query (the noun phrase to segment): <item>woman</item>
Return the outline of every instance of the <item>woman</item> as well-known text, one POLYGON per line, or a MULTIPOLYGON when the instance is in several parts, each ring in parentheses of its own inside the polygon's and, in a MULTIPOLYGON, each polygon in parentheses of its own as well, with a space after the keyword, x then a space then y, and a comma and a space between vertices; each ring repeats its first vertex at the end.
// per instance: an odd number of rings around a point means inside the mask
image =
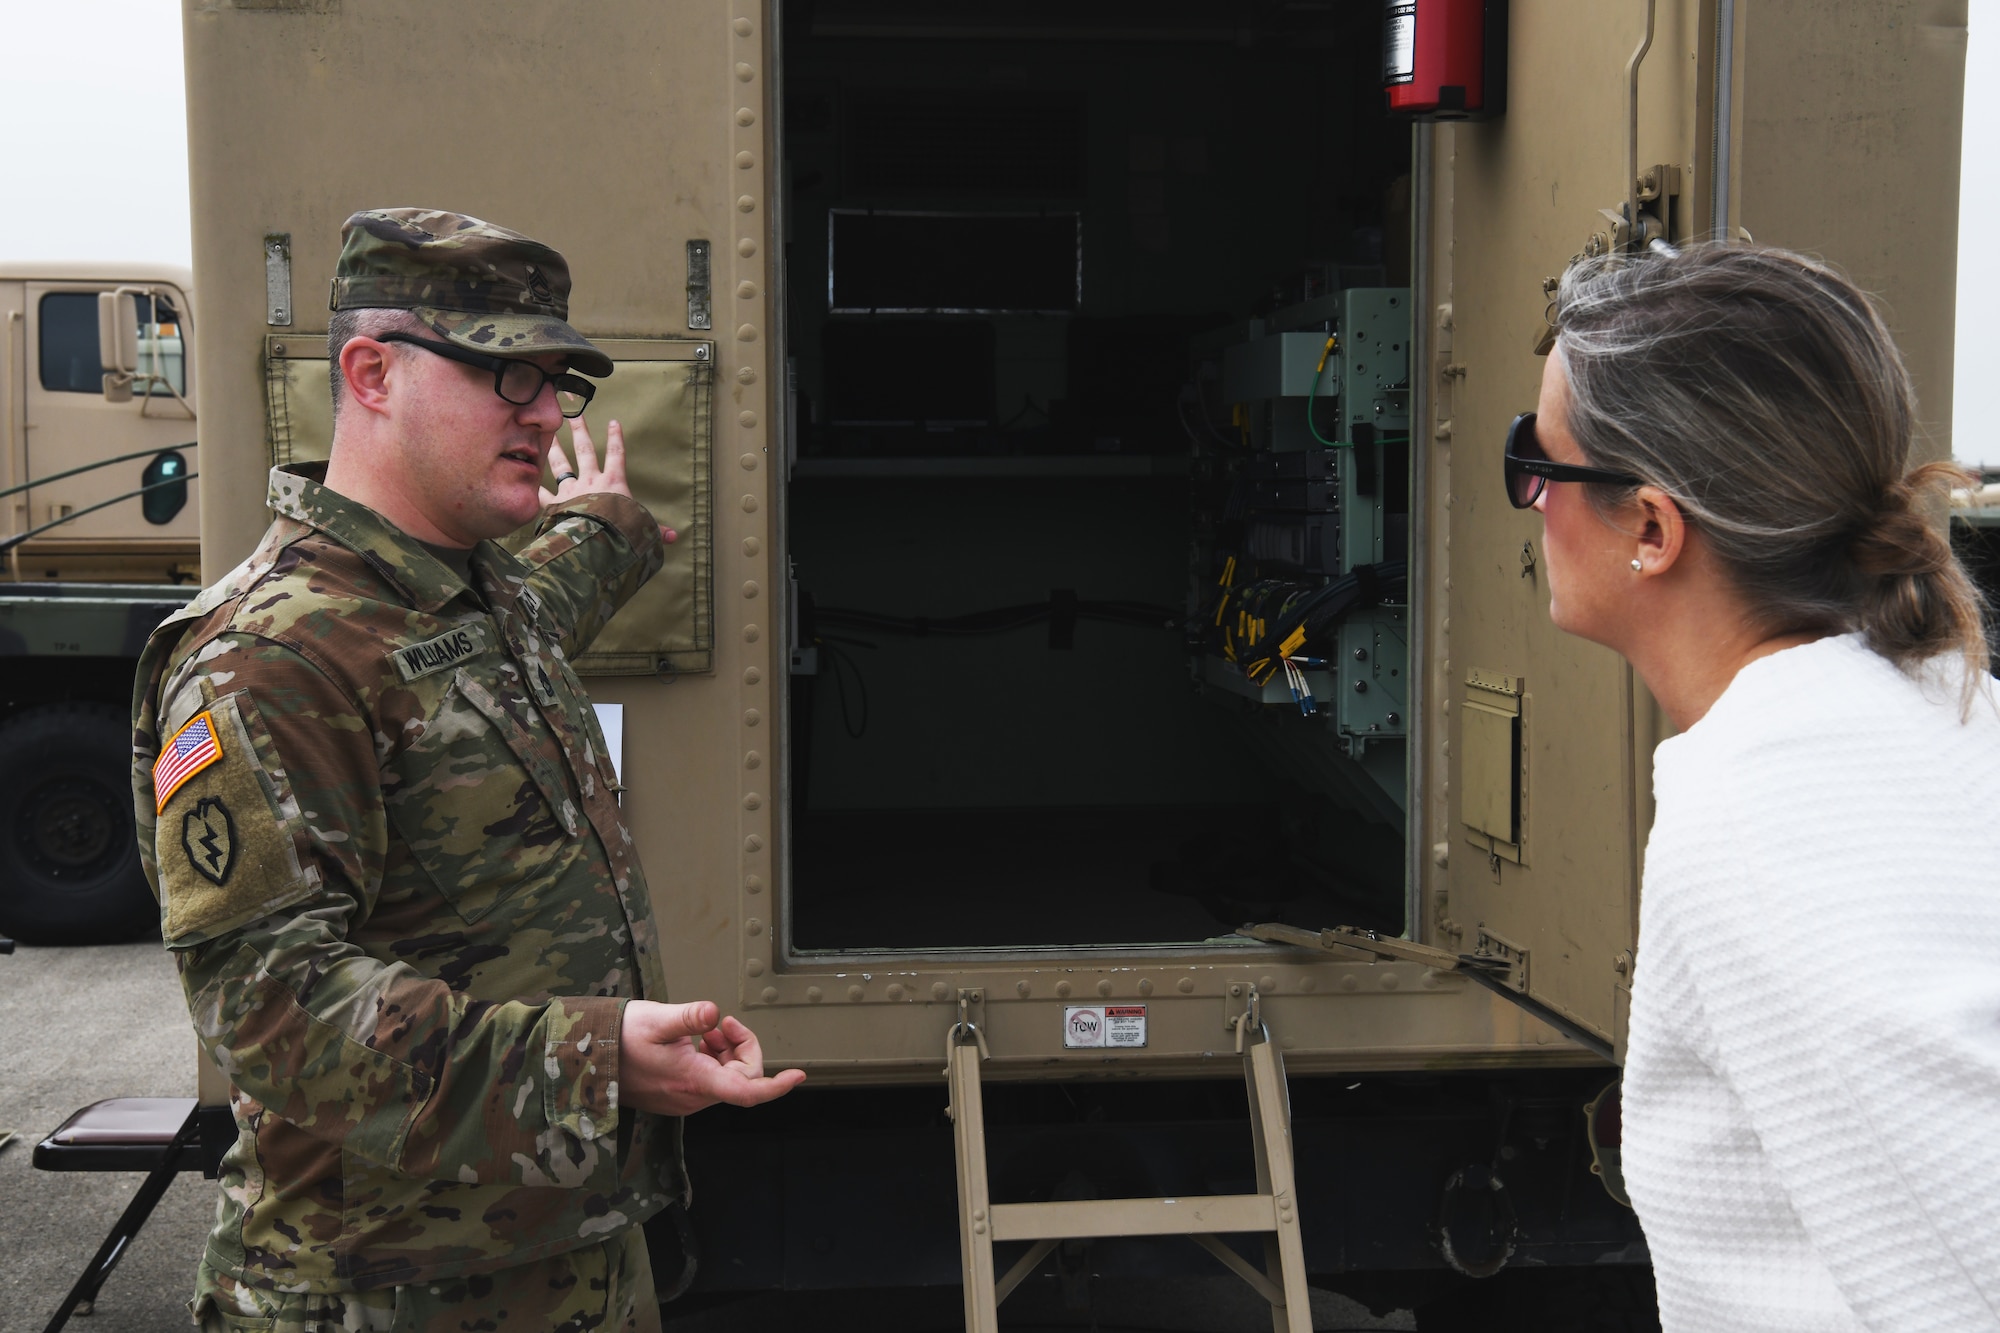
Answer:
POLYGON ((1624 1087, 1624 1173, 1653 1255, 1663 1326, 1672 1330, 2000 1329, 2000 716, 1993 699, 1978 595, 1931 519, 1931 504, 1959 473, 1942 463, 1908 470, 1916 413, 1909 379, 1886 328, 1863 294, 1823 264, 1774 248, 1710 244, 1667 255, 1577 266, 1564 280, 1538 407, 1509 434, 1510 497, 1541 512, 1554 624, 1624 655, 1680 732, 1655 753, 1656 821, 1649 841, 1624 1087))

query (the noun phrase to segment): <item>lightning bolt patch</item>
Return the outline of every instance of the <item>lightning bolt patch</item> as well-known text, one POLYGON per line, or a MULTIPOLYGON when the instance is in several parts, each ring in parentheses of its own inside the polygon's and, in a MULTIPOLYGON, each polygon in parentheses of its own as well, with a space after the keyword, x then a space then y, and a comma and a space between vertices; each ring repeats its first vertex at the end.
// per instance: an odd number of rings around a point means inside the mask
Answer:
POLYGON ((203 798, 183 816, 181 841, 189 862, 195 871, 218 886, 225 885, 237 859, 238 847, 232 816, 221 798, 209 796, 203 798))

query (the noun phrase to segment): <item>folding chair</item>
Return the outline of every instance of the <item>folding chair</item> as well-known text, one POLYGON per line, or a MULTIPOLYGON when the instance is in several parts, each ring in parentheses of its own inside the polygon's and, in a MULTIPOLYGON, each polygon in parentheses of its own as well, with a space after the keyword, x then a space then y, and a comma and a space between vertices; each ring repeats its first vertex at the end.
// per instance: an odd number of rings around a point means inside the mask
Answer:
POLYGON ((149 1174, 47 1326, 44 1333, 59 1333, 73 1314, 89 1314, 101 1288, 177 1174, 197 1170, 214 1179, 222 1153, 234 1136, 234 1124, 228 1106, 202 1106, 195 1097, 179 1098, 114 1098, 94 1103, 73 1114, 33 1149, 33 1167, 50 1171, 145 1171, 149 1174))

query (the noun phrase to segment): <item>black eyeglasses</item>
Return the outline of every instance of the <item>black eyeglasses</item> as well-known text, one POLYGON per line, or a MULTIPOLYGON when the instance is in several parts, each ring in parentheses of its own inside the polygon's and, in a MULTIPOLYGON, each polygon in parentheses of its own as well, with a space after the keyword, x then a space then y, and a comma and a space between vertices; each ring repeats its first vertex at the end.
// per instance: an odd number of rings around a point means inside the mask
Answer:
POLYGON ((452 344, 424 339, 401 333, 389 333, 378 336, 377 341, 405 343, 467 365, 492 371, 494 378, 494 391, 504 401, 517 406, 531 405, 539 396, 545 384, 554 384, 558 408, 564 418, 575 418, 582 414, 594 396, 595 385, 580 376, 565 372, 549 372, 531 361, 490 356, 465 350, 452 344))
POLYGON ((1508 496, 1513 506, 1520 510, 1535 504, 1550 480, 1633 486, 1644 485, 1643 479, 1629 474, 1584 466, 1554 462, 1547 457, 1535 430, 1536 412, 1527 412, 1516 416, 1507 434, 1504 457, 1504 472, 1508 496))

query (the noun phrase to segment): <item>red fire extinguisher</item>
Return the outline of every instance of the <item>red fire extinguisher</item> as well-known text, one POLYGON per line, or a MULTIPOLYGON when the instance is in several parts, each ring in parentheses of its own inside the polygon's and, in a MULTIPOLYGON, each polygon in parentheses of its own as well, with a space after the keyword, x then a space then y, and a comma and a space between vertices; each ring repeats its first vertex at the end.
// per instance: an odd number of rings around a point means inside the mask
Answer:
POLYGON ((1484 119, 1500 114, 1504 107, 1507 11, 1507 0, 1387 0, 1384 45, 1384 83, 1389 111, 1421 119, 1484 119))

